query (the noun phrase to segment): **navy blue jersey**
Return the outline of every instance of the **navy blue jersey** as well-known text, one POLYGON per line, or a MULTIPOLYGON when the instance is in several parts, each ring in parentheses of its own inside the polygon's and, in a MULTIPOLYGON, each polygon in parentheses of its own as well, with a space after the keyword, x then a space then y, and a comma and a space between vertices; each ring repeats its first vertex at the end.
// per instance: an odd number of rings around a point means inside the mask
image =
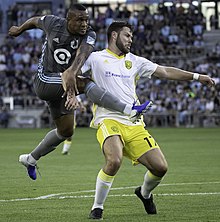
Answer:
POLYGON ((85 35, 74 35, 67 31, 67 23, 66 19, 51 15, 40 17, 39 22, 39 28, 43 30, 46 34, 46 38, 42 48, 42 56, 40 60, 40 64, 39 71, 45 73, 53 73, 64 72, 73 62, 75 58, 77 50, 82 42, 88 43, 94 47, 96 38, 96 33, 89 27, 85 35))

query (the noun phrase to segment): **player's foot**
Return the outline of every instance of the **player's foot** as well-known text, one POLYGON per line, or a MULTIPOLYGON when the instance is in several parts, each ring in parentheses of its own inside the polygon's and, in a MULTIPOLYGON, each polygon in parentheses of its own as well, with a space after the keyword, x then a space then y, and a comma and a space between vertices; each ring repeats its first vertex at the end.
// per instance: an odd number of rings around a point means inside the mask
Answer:
POLYGON ((70 153, 66 150, 62 150, 62 155, 68 155, 70 153))
POLYGON ((149 199, 146 199, 142 196, 141 191, 141 187, 137 187, 135 190, 135 193, 140 200, 141 200, 144 205, 145 211, 149 214, 157 214, 156 206, 153 201, 153 195, 152 193, 149 199))
POLYGON ((36 165, 31 165, 28 161, 28 156, 30 155, 26 154, 22 154, 24 155, 20 155, 19 158, 19 162, 24 165, 27 169, 28 176, 33 180, 36 180, 37 176, 36 175, 36 165))
POLYGON ((102 213, 103 215, 103 209, 97 208, 96 208, 92 210, 91 211, 89 215, 89 219, 99 220, 103 220, 102 213))
POLYGON ((146 101, 146 102, 140 105, 135 105, 136 102, 134 103, 132 108, 132 112, 130 116, 130 120, 133 122, 135 122, 139 120, 141 115, 146 112, 152 107, 153 103, 152 101, 146 101))

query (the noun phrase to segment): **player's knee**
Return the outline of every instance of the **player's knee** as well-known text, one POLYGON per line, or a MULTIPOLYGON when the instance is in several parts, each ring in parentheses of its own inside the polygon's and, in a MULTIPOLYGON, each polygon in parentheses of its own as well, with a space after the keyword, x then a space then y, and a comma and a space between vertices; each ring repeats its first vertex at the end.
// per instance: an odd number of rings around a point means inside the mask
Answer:
POLYGON ((162 177, 165 175, 168 169, 168 167, 167 163, 162 163, 158 165, 156 169, 152 170, 155 172, 152 172, 155 176, 162 177))
POLYGON ((109 170, 109 171, 113 172, 117 172, 119 169, 121 165, 122 161, 120 158, 116 158, 112 159, 108 159, 107 162, 107 166, 109 170))
POLYGON ((59 134, 63 137, 67 138, 72 137, 74 132, 73 127, 65 127, 61 129, 59 129, 59 134))

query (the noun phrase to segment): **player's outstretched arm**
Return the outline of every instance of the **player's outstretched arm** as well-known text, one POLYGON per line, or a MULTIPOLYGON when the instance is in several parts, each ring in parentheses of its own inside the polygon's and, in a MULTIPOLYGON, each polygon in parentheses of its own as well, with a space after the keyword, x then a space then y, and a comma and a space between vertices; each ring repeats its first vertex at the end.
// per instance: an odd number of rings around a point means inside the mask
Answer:
POLYGON ((29 19, 19 26, 12 26, 9 30, 8 32, 9 36, 17 37, 18 36, 24 32, 24 31, 36 28, 40 28, 38 26, 38 20, 42 17, 34 17, 29 19))
POLYGON ((211 87, 215 85, 215 83, 213 79, 207 75, 200 74, 187 71, 179 69, 174 67, 158 66, 154 73, 154 75, 158 77, 159 78, 163 78, 173 80, 188 80, 188 81, 192 80, 196 80, 203 84, 208 86, 211 87))

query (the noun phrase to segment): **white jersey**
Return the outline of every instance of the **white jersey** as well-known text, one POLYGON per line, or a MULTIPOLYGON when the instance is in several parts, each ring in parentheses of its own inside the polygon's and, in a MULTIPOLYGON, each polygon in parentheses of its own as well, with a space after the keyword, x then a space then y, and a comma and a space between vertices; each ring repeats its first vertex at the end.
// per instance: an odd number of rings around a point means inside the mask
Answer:
MULTIPOLYGON (((137 56, 131 53, 129 53, 124 56, 118 56, 106 48, 105 50, 95 52, 91 53, 91 54, 85 63, 82 68, 82 73, 84 73, 91 69, 92 74, 92 78, 96 84, 100 87, 106 89, 110 93, 117 97, 120 101, 126 104, 133 104, 137 100, 136 89, 136 81, 141 77, 146 77, 151 78, 151 76, 155 71, 158 65, 142 57, 137 56)), ((127 125, 136 125, 130 121, 128 116, 119 112, 113 111, 94 105, 93 114, 93 119, 91 125, 92 127, 96 127, 105 119, 113 119, 127 125)))

